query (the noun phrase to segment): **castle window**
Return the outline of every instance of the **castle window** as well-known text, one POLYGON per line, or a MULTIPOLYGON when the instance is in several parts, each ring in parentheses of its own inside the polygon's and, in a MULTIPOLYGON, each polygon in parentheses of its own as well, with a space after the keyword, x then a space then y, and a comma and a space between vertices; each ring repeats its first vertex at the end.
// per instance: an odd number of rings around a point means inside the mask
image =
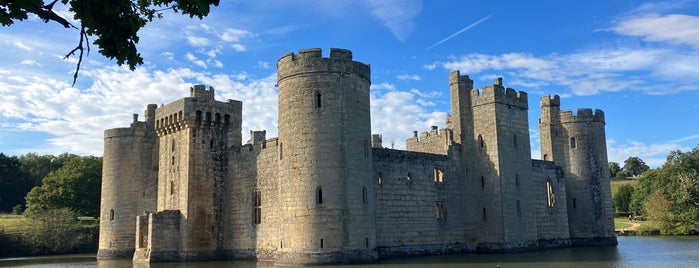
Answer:
POLYGON ((548 207, 553 207, 555 204, 555 198, 553 185, 551 181, 549 180, 546 181, 547 197, 547 203, 548 207))
POLYGON ((215 140, 211 139, 209 145, 210 149, 213 149, 214 147, 214 141, 215 140))
POLYGON ((363 186, 362 193, 362 200, 365 205, 368 201, 368 191, 366 186, 363 186))
POLYGON ((486 209, 484 206, 482 209, 482 220, 484 223, 487 219, 486 209))
POLYGON ((520 200, 517 200, 516 205, 517 214, 520 218, 521 216, 521 211, 520 200))
POLYGON ((170 181, 170 194, 171 196, 174 195, 175 191, 174 189, 175 185, 174 186, 174 181, 170 181))
POLYGON ((113 221, 115 217, 115 214, 114 209, 110 209, 110 212, 109 217, 110 221, 113 221))
POLYGON ((279 145, 279 159, 282 160, 283 158, 283 143, 280 142, 279 145))
POLYGON ((321 108, 321 94, 320 92, 316 92, 315 97, 315 107, 317 108, 321 108))
POLYGON ((412 176, 410 172, 409 172, 406 177, 406 183, 410 184, 412 181, 412 176))
POLYGON ((444 173, 441 167, 434 167, 434 182, 439 183, 443 183, 444 175, 444 173))
POLYGON ((484 146, 484 140, 481 134, 480 136, 479 134, 478 139, 480 148, 483 148, 484 146))
POLYGON ((573 198, 573 209, 576 209, 576 200, 577 199, 573 198))
POLYGON ((436 218, 439 219, 444 219, 445 217, 445 209, 444 202, 437 202, 436 205, 436 218))
POLYGON ((323 248, 324 246, 324 240, 322 239, 320 239, 320 248, 323 248))
POLYGON ((481 184, 483 190, 485 187, 485 179, 482 175, 481 178, 481 184))
POLYGON ((253 216, 253 223, 256 224, 260 224, 261 222, 261 192, 258 190, 254 190, 252 193, 253 216))
POLYGON ((573 136, 570 140, 570 148, 574 149, 575 147, 576 149, 576 140, 573 136))
POLYGON ((175 150, 175 140, 173 139, 171 143, 171 151, 174 152, 175 150))
POLYGON ((377 183, 380 185, 382 185, 382 174, 383 173, 379 172, 377 178, 377 183))
POLYGON ((316 190, 316 204, 318 205, 323 204, 323 192, 321 187, 319 186, 316 190))
POLYGON ((171 161, 171 165, 175 165, 175 156, 172 156, 171 161))
POLYGON ((546 161, 548 161, 548 155, 546 154, 543 155, 543 160, 546 161))

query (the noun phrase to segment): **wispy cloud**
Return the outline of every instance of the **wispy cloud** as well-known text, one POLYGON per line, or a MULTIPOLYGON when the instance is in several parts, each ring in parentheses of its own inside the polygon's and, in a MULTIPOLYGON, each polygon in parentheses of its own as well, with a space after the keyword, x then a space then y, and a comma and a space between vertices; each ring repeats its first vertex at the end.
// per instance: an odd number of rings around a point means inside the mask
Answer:
POLYGON ((420 13, 422 9, 422 0, 365 0, 372 16, 380 21, 388 28, 389 28, 395 37, 402 41, 406 41, 407 39, 413 31, 415 26, 414 20, 420 13))
POLYGON ((666 15, 650 14, 638 17, 627 18, 618 22, 612 29, 616 33, 622 35, 639 37, 648 42, 665 42, 673 44, 680 44, 689 45, 699 50, 699 17, 680 14, 670 14, 666 15))
POLYGON ((465 27, 453 34, 436 43, 426 49, 430 49, 433 48, 437 46, 466 31, 478 25, 493 16, 491 14, 465 27))
POLYGON ((416 74, 404 74, 406 73, 398 75, 395 77, 399 80, 404 80, 402 81, 409 80, 418 81, 420 80, 420 76, 416 74))

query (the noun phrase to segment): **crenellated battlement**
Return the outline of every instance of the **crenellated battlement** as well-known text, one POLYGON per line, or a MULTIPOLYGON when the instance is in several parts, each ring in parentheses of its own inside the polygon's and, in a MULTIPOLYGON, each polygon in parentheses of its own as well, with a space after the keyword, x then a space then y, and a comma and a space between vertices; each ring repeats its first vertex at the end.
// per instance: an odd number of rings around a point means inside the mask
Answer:
POLYGON ((471 98, 473 106, 477 106, 492 103, 502 103, 518 107, 524 109, 528 109, 528 100, 527 93, 523 91, 517 91, 511 88, 505 88, 502 84, 502 78, 500 77, 496 79, 494 84, 483 87, 481 91, 477 89, 471 90, 471 98))
POLYGON ((194 85, 194 86, 190 88, 190 95, 192 98, 196 98, 205 101, 214 101, 215 91, 213 87, 209 87, 208 91, 204 85, 194 85))
POLYGON ((593 114, 593 110, 589 108, 578 108, 576 114, 573 114, 572 110, 564 110, 560 112, 561 123, 589 122, 599 122, 604 123, 605 121, 604 116, 604 112, 599 109, 595 109, 593 114))
POLYGON ((557 95, 552 96, 548 95, 546 95, 540 98, 540 107, 560 107, 560 97, 557 95))
POLYGON ((431 126, 429 133, 427 131, 420 133, 418 138, 418 131, 413 131, 413 137, 406 140, 406 150, 411 151, 441 154, 446 154, 447 152, 448 146, 453 144, 453 133, 451 129, 446 128, 438 129, 438 126, 431 126))
POLYGON ((190 90, 191 97, 181 99, 160 107, 155 110, 155 129, 159 136, 178 131, 188 127, 212 127, 227 128, 231 126, 239 127, 242 122, 242 102, 230 99, 226 102, 216 101, 214 98, 214 90, 211 86, 208 90, 202 85, 194 85, 190 90))
POLYGON ((339 73, 342 75, 354 75, 370 81, 370 66, 366 64, 352 60, 352 53, 350 50, 335 48, 330 48, 329 57, 325 58, 322 55, 322 50, 318 48, 307 49, 299 50, 297 54, 290 52, 285 54, 278 59, 277 66, 278 82, 281 82, 287 78, 299 75, 305 75, 317 73, 339 73))
POLYGON ((462 85, 467 89, 472 89, 473 87, 473 82, 468 75, 461 75, 459 70, 454 70, 456 71, 452 71, 449 75, 449 79, 450 87, 456 85, 462 85))

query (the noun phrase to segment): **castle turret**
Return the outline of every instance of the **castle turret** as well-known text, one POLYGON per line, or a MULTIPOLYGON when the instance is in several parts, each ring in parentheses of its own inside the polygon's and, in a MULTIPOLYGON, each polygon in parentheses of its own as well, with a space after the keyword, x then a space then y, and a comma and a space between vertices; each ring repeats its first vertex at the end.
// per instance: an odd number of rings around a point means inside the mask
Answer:
POLYGON ((377 258, 375 247, 375 220, 371 146, 370 109, 369 100, 370 66, 353 60, 351 51, 340 49, 330 49, 330 57, 324 58, 320 49, 308 49, 283 55, 278 61, 279 113, 279 198, 284 206, 280 211, 280 238, 276 264, 306 264, 367 262, 377 258))
POLYGON ((157 212, 144 214, 137 219, 138 231, 134 261, 156 262, 166 261, 212 260, 225 258, 224 248, 224 204, 226 196, 224 184, 227 174, 227 149, 232 146, 241 146, 241 135, 242 105, 240 101, 230 100, 226 102, 216 101, 213 88, 206 89, 203 85, 195 85, 190 90, 190 97, 181 99, 161 107, 155 111, 155 127, 159 143, 159 162, 157 212))
POLYGON ((99 250, 97 255, 98 259, 109 259, 132 258, 135 247, 134 243, 136 234, 136 216, 141 214, 145 211, 152 211, 156 208, 158 163, 157 158, 158 152, 157 139, 154 129, 154 113, 157 105, 149 104, 145 112, 146 118, 145 122, 139 122, 137 114, 134 115, 133 122, 129 128, 116 128, 106 130, 104 134, 104 148, 102 178, 100 218, 99 250))
POLYGON ((528 191, 521 190, 534 187, 530 179, 532 166, 529 138, 527 93, 509 88, 505 88, 502 83, 502 78, 497 78, 494 84, 486 86, 481 90, 471 90, 469 109, 468 113, 472 118, 472 125, 464 127, 463 133, 468 135, 463 138, 463 159, 472 159, 466 164, 469 168, 471 177, 472 187, 480 188, 477 205, 473 212, 481 215, 481 220, 477 223, 480 227, 481 249, 485 251, 499 249, 534 246, 536 242, 535 214, 523 208, 533 207, 533 198, 528 191))
POLYGON ((557 95, 552 98, 545 95, 540 101, 543 116, 539 119, 542 159, 552 161, 562 168, 565 177, 570 236, 572 244, 580 245, 599 244, 608 245, 617 243, 614 233, 613 214, 606 147, 605 124, 604 113, 600 110, 578 109, 575 116, 571 110, 560 111, 560 99, 557 95))

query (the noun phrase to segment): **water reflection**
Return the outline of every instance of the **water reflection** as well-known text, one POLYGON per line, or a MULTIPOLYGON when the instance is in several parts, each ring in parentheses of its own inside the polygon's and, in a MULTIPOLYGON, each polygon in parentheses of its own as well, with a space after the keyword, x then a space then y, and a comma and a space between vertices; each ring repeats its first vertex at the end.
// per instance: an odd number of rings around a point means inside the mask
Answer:
MULTIPOLYGON (((504 268, 517 267, 634 267, 699 267, 699 237, 619 237, 619 245, 615 247, 586 247, 559 249, 533 252, 502 254, 472 254, 405 258, 382 260, 378 263, 367 265, 311 266, 315 268, 368 268, 373 267, 386 268, 411 267, 416 268, 435 267, 439 268, 466 267, 500 267, 504 268)), ((224 267, 249 268, 258 267, 273 267, 272 263, 244 261, 140 264, 134 265, 130 260, 108 261, 101 261, 97 262, 94 255, 70 255, 66 256, 21 258, 0 260, 0 267, 31 267, 35 268, 52 267, 88 267, 111 268, 136 267, 141 268, 184 267, 190 268, 209 267, 219 268, 224 267)))

